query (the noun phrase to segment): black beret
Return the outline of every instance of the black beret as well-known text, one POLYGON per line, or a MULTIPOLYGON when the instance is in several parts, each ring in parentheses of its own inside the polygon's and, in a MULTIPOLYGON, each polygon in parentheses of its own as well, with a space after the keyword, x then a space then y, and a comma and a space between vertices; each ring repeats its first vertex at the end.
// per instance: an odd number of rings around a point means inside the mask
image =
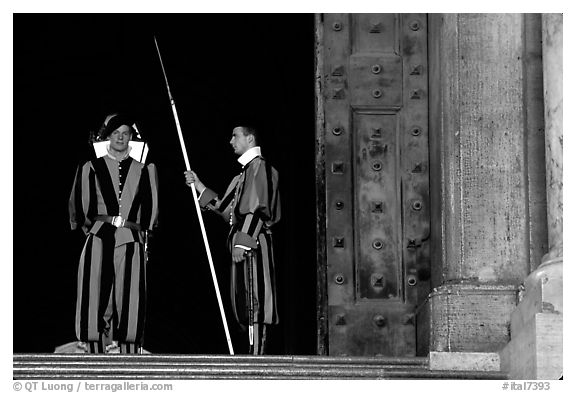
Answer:
POLYGON ((99 134, 99 139, 104 140, 108 138, 111 133, 123 125, 128 126, 133 136, 135 136, 135 131, 133 127, 134 120, 128 116, 124 114, 115 114, 108 116, 104 123, 100 129, 99 134))

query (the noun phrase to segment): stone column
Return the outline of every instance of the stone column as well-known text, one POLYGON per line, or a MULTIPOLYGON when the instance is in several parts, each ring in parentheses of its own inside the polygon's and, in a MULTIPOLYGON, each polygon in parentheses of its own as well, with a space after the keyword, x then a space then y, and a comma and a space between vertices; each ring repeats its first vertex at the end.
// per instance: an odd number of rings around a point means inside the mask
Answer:
POLYGON ((548 227, 550 254, 545 259, 545 264, 554 259, 562 260, 563 252, 563 170, 563 42, 563 14, 543 14, 543 58, 544 80, 545 110, 546 138, 546 154, 548 213, 548 227))
POLYGON ((542 258, 542 262, 524 281, 523 288, 520 292, 520 303, 512 315, 511 326, 512 340, 501 353, 502 367, 512 379, 558 379, 563 373, 562 351, 563 313, 563 182, 562 178, 563 146, 563 14, 542 14, 542 40, 545 118, 546 183, 547 187, 547 219, 549 252, 542 258))
MULTIPOLYGON (((563 247, 563 66, 563 14, 542 14, 542 23, 543 69, 544 83, 546 154, 547 216, 549 252, 542 258, 542 263, 525 281, 525 293, 529 293, 532 289, 542 278, 547 276, 562 277, 563 247)), ((560 312, 562 311, 562 297, 556 305, 560 312)))
POLYGON ((530 271, 531 238, 539 234, 530 228, 530 168, 528 154, 529 123, 527 113, 538 108, 538 101, 527 99, 526 49, 525 45, 526 21, 524 14, 430 14, 431 86, 431 204, 439 213, 438 219, 432 219, 433 231, 433 284, 435 288, 429 297, 427 310, 430 323, 430 362, 432 368, 491 369, 499 367, 498 351, 510 340, 510 317, 517 304, 517 289, 530 271))
MULTIPOLYGON (((562 277, 563 247, 563 68, 563 14, 542 14, 542 36, 543 58, 544 93, 545 108, 546 158, 547 212, 548 236, 549 252, 543 257, 541 265, 525 280, 523 295, 530 292, 535 285, 543 278, 549 276, 562 277)), ((562 311, 561 296, 556 306, 562 311)))

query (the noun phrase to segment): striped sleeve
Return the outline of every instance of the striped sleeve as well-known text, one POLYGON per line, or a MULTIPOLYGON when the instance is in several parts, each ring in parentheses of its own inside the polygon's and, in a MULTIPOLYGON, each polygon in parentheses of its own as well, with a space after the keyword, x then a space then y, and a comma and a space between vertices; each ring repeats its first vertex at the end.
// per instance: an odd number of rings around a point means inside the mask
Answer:
POLYGON ((234 241, 234 246, 241 246, 251 248, 257 248, 257 239, 263 224, 263 221, 258 217, 258 213, 249 213, 243 217, 242 223, 239 230, 236 234, 234 241))
POLYGON ((208 188, 206 188, 200 195, 199 199, 199 203, 202 208, 216 208, 218 203, 218 195, 212 190, 208 188))
POLYGON ((90 162, 86 162, 82 167, 78 167, 76 173, 69 200, 69 216, 71 229, 74 230, 81 228, 87 233, 91 225, 93 217, 96 213, 95 177, 95 172, 90 162))
POLYGON ((205 210, 211 210, 219 215, 228 222, 230 217, 230 212, 235 194, 236 186, 241 175, 237 175, 229 185, 222 199, 219 198, 217 193, 207 187, 199 196, 199 205, 205 210))
POLYGON ((142 223, 144 230, 153 230, 158 224, 159 209, 158 196, 159 195, 158 188, 158 173, 156 167, 152 162, 146 166, 149 183, 149 189, 148 202, 144 208, 148 211, 145 214, 147 217, 146 223, 142 223))

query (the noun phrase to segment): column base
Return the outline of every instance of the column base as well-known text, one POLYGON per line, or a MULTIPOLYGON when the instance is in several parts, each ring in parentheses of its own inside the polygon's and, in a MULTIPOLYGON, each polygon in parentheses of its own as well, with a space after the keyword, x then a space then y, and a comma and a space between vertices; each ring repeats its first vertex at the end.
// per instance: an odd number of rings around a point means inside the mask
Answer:
POLYGON ((563 287, 562 256, 546 260, 533 272, 525 280, 524 289, 521 293, 522 299, 512 315, 511 322, 511 332, 512 340, 501 352, 501 370, 507 373, 510 379, 559 379, 563 372, 563 301, 562 297, 563 287))
POLYGON ((520 331, 513 333, 513 340, 500 352, 501 364, 501 370, 507 374, 509 379, 544 380, 558 380, 563 374, 563 363, 562 332, 563 318, 562 314, 539 313, 534 315, 531 321, 520 331))
POLYGON ((434 289, 420 309, 417 314, 418 333, 421 338, 424 334, 425 338, 419 340, 418 354, 424 354, 423 345, 427 346, 429 352, 487 352, 498 353, 510 340, 510 317, 517 304, 517 288, 513 285, 496 285, 460 283, 456 284, 446 284, 434 289))

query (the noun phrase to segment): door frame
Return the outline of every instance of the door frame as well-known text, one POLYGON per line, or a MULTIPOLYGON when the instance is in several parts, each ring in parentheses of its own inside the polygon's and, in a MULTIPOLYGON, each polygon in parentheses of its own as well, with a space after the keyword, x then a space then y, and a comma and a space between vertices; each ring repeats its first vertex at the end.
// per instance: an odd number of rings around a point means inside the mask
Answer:
POLYGON ((314 31, 315 37, 315 90, 316 148, 315 154, 316 160, 315 164, 316 178, 316 198, 317 260, 317 296, 316 300, 317 314, 317 355, 328 355, 328 310, 327 287, 327 261, 326 238, 326 228, 324 224, 326 220, 326 192, 325 159, 325 132, 324 99, 322 94, 324 61, 323 30, 323 14, 316 13, 314 31))

